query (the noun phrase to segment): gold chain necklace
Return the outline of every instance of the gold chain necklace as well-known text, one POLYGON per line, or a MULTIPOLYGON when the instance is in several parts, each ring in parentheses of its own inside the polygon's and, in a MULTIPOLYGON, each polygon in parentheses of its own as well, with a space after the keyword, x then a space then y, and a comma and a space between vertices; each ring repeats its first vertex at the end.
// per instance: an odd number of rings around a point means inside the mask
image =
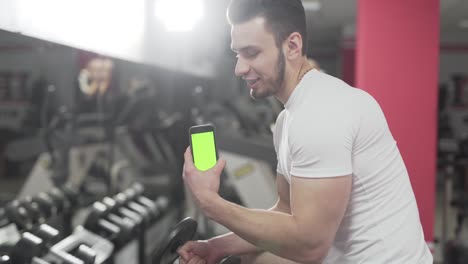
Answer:
POLYGON ((313 69, 313 68, 314 67, 310 68, 303 73, 298 82, 299 84, 303 78, 307 73, 313 69))

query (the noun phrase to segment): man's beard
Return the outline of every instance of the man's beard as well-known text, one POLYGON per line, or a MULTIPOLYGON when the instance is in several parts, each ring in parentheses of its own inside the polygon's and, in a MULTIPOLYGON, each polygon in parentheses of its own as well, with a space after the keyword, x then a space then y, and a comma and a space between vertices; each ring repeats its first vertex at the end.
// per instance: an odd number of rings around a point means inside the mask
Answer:
POLYGON ((284 54, 281 48, 279 48, 279 54, 277 62, 276 71, 276 78, 272 81, 266 83, 264 89, 256 89, 258 90, 251 89, 250 94, 251 97, 256 100, 266 98, 277 93, 282 86, 284 81, 285 76, 285 61, 284 54))

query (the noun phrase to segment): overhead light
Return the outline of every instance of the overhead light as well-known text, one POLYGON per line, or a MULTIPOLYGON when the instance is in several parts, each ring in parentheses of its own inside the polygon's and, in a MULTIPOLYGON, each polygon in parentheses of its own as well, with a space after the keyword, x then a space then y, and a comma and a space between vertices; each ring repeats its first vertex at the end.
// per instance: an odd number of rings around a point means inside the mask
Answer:
POLYGON ((191 31, 195 25, 204 15, 204 4, 203 0, 158 0, 155 5, 155 12, 156 16, 160 19, 165 26, 167 31, 174 32, 184 32, 191 31))
POLYGON ((319 11, 321 9, 322 5, 322 3, 321 2, 316 0, 317 1, 307 1, 303 3, 304 9, 307 11, 319 11))
POLYGON ((139 57, 139 51, 143 41, 145 21, 144 13, 145 9, 145 0, 82 0, 78 1, 46 0, 39 1, 33 0, 16 0, 17 6, 18 24, 23 34, 57 43, 118 57, 130 58, 139 57))
POLYGON ((468 29, 468 19, 464 19, 466 20, 462 20, 459 22, 459 26, 464 29, 468 29))

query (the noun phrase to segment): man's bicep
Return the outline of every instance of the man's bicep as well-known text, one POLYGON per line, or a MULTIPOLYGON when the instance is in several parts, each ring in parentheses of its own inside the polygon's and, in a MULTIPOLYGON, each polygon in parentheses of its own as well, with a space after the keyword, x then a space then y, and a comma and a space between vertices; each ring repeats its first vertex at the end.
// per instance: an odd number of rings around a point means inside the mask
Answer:
POLYGON ((291 194, 290 198, 291 212, 297 222, 298 227, 300 228, 306 238, 310 236, 318 238, 324 243, 331 244, 334 239, 335 235, 347 208, 352 186, 352 175, 323 178, 306 178, 293 176, 291 180, 291 194))

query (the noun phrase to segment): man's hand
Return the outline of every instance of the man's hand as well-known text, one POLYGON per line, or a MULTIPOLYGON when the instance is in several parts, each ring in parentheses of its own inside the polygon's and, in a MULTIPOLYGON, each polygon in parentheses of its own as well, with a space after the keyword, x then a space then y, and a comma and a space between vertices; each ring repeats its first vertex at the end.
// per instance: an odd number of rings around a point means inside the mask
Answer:
POLYGON ((219 187, 220 183, 220 176, 224 168, 226 162, 224 160, 220 159, 214 167, 206 171, 199 171, 195 166, 193 162, 192 155, 189 147, 186 151, 184 155, 185 162, 184 167, 183 178, 185 183, 193 196, 195 201, 199 207, 203 210, 206 208, 210 200, 214 197, 218 196, 219 187))
POLYGON ((180 257, 179 263, 183 264, 202 263, 205 264, 218 264, 223 257, 220 251, 215 248, 209 241, 190 241, 177 250, 180 257))

